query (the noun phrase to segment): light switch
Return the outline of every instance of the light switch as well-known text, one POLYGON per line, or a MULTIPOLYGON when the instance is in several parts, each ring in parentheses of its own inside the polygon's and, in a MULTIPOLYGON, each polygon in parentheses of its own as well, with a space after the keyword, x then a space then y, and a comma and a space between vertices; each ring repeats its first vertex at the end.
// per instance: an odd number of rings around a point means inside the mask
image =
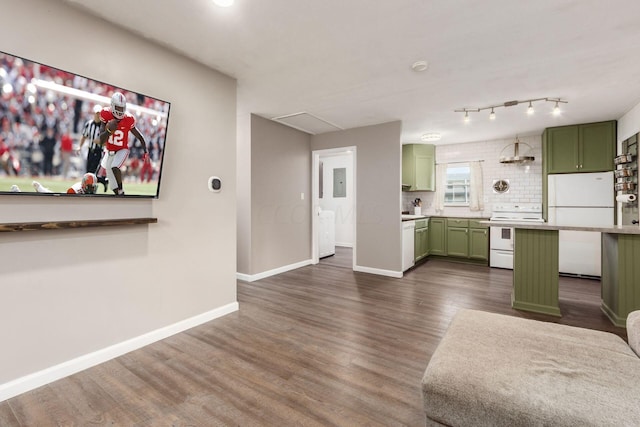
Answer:
POLYGON ((304 192, 301 192, 300 195, 300 199, 303 200, 304 200, 305 195, 304 192))

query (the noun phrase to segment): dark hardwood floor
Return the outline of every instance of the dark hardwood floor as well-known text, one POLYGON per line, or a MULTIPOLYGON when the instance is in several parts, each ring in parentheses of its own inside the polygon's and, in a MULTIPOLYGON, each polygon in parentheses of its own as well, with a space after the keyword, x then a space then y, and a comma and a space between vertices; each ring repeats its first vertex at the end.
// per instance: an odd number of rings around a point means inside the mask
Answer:
POLYGON ((322 257, 319 261, 322 266, 329 266, 353 269, 353 263, 352 248, 346 247, 336 246, 334 255, 323 258, 322 257))
POLYGON ((613 326, 599 309, 600 290, 598 281, 561 278, 561 318, 519 312, 510 308, 511 271, 432 260, 396 279, 354 272, 349 269, 321 264, 306 267, 251 283, 238 282, 239 311, 197 327, 77 374, 0 403, 0 426, 365 426, 423 426, 425 421, 421 403, 420 381, 428 361, 456 311, 462 308, 470 308, 614 332, 624 337, 624 330, 613 326))

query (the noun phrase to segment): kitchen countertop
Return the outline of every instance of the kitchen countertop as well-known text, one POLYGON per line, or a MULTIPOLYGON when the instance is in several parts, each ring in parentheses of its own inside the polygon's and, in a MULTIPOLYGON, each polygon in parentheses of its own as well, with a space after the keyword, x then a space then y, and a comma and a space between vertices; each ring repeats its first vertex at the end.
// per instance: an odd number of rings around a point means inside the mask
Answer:
POLYGON ((428 219, 429 217, 430 216, 422 215, 415 215, 407 214, 403 214, 401 215, 402 221, 410 221, 420 219, 428 219))
POLYGON ((546 230, 586 231, 607 233, 612 234, 629 234, 640 235, 640 226, 636 225, 617 226, 607 227, 577 226, 558 225, 553 223, 546 222, 542 223, 536 222, 500 221, 498 222, 482 221, 481 225, 510 227, 523 229, 546 230))

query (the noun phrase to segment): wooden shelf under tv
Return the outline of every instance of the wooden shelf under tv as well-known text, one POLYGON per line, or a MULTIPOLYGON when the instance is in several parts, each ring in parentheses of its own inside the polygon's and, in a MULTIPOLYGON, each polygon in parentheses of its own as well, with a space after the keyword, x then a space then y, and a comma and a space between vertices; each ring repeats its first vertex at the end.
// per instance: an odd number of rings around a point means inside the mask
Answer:
POLYGON ((114 219, 92 220, 55 221, 43 222, 9 223, 0 223, 0 232, 31 231, 65 229, 71 229, 91 227, 122 226, 157 223, 158 218, 128 218, 126 219, 114 219))

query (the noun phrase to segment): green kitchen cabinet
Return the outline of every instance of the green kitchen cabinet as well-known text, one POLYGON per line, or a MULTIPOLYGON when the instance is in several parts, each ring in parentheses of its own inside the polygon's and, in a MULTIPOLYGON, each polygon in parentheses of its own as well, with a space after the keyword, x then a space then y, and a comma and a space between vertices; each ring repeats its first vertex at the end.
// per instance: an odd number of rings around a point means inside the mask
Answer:
POLYGON ((543 148, 547 174, 561 173, 600 172, 615 170, 613 160, 615 156, 617 121, 607 121, 594 123, 547 128, 543 135, 543 148))
POLYGON ((459 257, 468 258, 469 254, 469 231, 468 227, 455 227, 447 226, 447 255, 453 257, 459 257))
POLYGON ((555 173, 578 172, 579 158, 579 134, 577 125, 565 126, 545 129, 546 145, 546 150, 545 150, 548 173, 555 173))
POLYGON ((429 255, 429 236, 428 219, 422 220, 416 220, 415 236, 414 243, 414 249, 415 263, 423 259, 429 255))
POLYGON ((435 146, 431 144, 407 144, 402 146, 402 185, 403 191, 435 191, 435 146))
POLYGON ((464 218, 447 218, 447 256, 462 257, 467 258, 469 254, 469 220, 464 218))
POLYGON ((469 258, 478 260, 482 260, 487 261, 489 253, 489 244, 488 228, 485 227, 481 228, 475 228, 469 227, 469 258))
POLYGON ((437 217, 431 217, 429 220, 429 254, 432 255, 447 256, 446 223, 446 218, 437 217))

